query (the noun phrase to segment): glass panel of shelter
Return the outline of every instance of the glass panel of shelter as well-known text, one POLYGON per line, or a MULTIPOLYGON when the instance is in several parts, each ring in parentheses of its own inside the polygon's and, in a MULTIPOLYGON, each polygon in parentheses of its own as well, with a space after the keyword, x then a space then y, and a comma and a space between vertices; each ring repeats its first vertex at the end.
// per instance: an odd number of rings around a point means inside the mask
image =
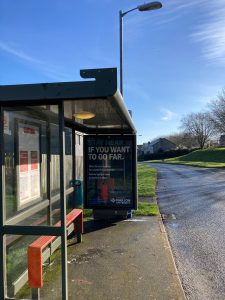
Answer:
MULTIPOLYGON (((4 181, 5 187, 4 207, 5 211, 5 224, 10 225, 22 226, 26 225, 33 226, 54 225, 60 218, 60 163, 59 128, 58 105, 50 106, 14 107, 5 107, 3 111, 4 119, 4 148, 3 152, 5 167, 4 181)), ((30 236, 6 235, 6 254, 7 286, 8 294, 11 296, 17 292, 17 287, 22 284, 17 279, 22 276, 26 270, 26 250, 28 246, 35 238, 30 236), (20 265, 17 273, 13 274, 12 261, 17 257, 16 263, 20 265)), ((74 195, 75 163, 75 152, 73 148, 75 145, 75 132, 73 128, 65 127, 65 182, 67 205, 68 211, 72 209, 75 205, 74 195)))

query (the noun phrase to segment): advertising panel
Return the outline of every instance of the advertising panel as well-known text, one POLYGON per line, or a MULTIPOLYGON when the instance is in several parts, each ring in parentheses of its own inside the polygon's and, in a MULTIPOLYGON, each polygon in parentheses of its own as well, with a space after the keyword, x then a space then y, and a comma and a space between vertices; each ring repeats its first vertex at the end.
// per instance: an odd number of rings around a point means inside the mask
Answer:
POLYGON ((26 205, 30 204, 31 201, 41 198, 40 177, 40 127, 33 124, 18 122, 17 133, 18 131, 17 142, 17 157, 18 162, 17 177, 17 203, 18 209, 22 208, 26 205))
POLYGON ((90 208, 104 208, 117 209, 136 208, 136 203, 137 199, 136 192, 136 141, 135 136, 129 135, 100 135, 98 136, 85 136, 84 143, 85 180, 85 207, 90 208))

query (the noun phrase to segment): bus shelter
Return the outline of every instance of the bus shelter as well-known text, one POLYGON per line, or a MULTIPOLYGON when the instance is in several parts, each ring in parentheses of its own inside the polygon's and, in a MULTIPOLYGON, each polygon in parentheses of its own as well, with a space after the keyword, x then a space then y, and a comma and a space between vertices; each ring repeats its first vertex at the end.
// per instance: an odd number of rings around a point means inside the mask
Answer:
POLYGON ((84 206, 95 209, 129 209, 136 208, 137 202, 136 189, 136 130, 121 95, 117 90, 117 72, 116 68, 104 69, 81 70, 81 77, 88 80, 77 82, 69 82, 34 84, 0 86, 0 163, 1 167, 0 178, 0 201, 1 205, 0 216, 0 299, 15 297, 27 280, 27 246, 40 236, 57 236, 61 245, 61 281, 62 299, 68 299, 67 250, 67 239, 66 216, 74 207, 83 205, 81 187, 84 187, 84 206), (60 226, 53 226, 60 220, 60 226))

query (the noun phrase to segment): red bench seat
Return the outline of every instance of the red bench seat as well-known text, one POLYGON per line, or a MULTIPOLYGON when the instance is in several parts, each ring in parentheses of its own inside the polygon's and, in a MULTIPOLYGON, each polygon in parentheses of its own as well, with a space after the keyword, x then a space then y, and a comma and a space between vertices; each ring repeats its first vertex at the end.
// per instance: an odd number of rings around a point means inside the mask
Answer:
MULTIPOLYGON (((55 236, 40 236, 39 238, 35 240, 32 244, 29 245, 28 250, 28 283, 31 288, 42 288, 43 286, 42 267, 43 264, 42 259, 42 253, 45 248, 57 237, 55 236)), ((83 211, 80 209, 73 209, 66 217, 66 226, 69 226, 73 221, 74 225, 74 230, 76 235, 78 235, 78 240, 80 243, 81 239, 81 235, 83 232, 83 211)), ((61 226, 61 220, 54 225, 55 226, 61 226)))

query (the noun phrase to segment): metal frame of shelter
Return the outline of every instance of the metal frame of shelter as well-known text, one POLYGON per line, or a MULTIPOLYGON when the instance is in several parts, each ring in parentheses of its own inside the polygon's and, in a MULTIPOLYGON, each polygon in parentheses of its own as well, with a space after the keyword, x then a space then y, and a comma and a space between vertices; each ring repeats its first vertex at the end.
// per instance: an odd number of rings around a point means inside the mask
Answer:
MULTIPOLYGON (((56 236, 61 237, 62 287, 62 299, 68 300, 67 243, 66 220, 66 197, 65 176, 64 171, 65 167, 64 163, 65 153, 65 123, 69 124, 76 130, 86 134, 123 134, 136 135, 136 131, 133 122, 120 94, 117 90, 117 71, 114 67, 109 69, 101 69, 81 70, 81 77, 87 79, 93 78, 90 80, 76 82, 12 85, 0 86, 0 140, 1 144, 0 151, 0 164, 1 168, 0 175, 0 299, 7 299, 6 290, 6 235, 37 235, 56 236), (18 225, 18 221, 6 220, 5 197, 5 175, 4 142, 4 108, 41 106, 43 105, 57 105, 58 109, 60 169, 60 209, 61 227, 49 226, 26 226, 18 225), (91 126, 82 124, 74 119, 70 119, 65 116, 64 107, 64 101, 71 101, 72 104, 78 102, 85 105, 86 101, 93 104, 101 101, 101 103, 109 103, 113 110, 119 117, 119 122, 113 124, 113 126, 101 124, 99 125, 100 119, 92 122, 91 126)), ((28 213, 33 214, 32 206, 28 213)), ((73 147, 75 142, 73 136, 73 147)), ((47 199, 49 204, 51 199, 47 199)))

